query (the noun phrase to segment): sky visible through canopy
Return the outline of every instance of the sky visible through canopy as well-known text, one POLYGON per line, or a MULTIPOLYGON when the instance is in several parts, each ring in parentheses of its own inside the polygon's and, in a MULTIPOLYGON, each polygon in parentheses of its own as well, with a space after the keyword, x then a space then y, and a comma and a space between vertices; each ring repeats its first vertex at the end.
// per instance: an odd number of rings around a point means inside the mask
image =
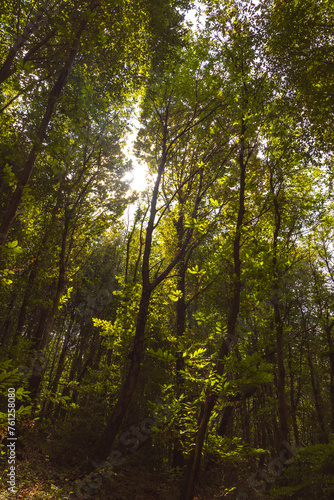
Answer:
MULTIPOLYGON (((132 131, 129 135, 126 143, 125 150, 127 157, 132 160, 133 169, 130 173, 126 174, 125 179, 130 180, 131 186, 132 189, 138 192, 141 192, 145 190, 147 186, 147 177, 148 171, 147 166, 143 162, 139 162, 135 156, 133 151, 133 147, 136 137, 139 126, 139 122, 137 116, 138 110, 136 110, 131 124, 132 128, 132 131)), ((185 22, 191 25, 193 30, 196 22, 196 16, 198 12, 198 2, 194 2, 196 6, 188 12, 185 17, 185 22)), ((130 213, 132 213, 132 209, 130 206, 130 213)), ((203 18, 203 13, 200 17, 203 18)))

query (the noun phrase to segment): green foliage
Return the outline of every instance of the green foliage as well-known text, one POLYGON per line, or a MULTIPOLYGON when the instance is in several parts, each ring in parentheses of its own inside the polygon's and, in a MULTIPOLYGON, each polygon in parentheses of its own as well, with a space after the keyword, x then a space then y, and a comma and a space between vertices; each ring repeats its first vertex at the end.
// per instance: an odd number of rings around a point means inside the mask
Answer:
MULTIPOLYGON (((288 435, 307 444, 326 439, 334 428, 333 351, 334 299, 332 129, 333 91, 333 7, 328 0, 264 0, 257 5, 245 0, 206 0, 200 5, 205 14, 191 31, 182 22, 189 1, 122 0, 86 3, 69 0, 58 9, 49 7, 30 28, 10 65, 11 73, 0 71, 0 145, 0 213, 5 214, 33 144, 36 148, 36 162, 0 258, 1 341, 0 388, 2 410, 8 386, 16 387, 19 423, 32 416, 26 384, 37 385, 35 407, 42 429, 52 434, 47 446, 53 458, 81 463, 89 458, 113 409, 128 407, 123 424, 134 429, 149 416, 156 421, 150 442, 157 462, 169 472, 177 451, 186 459, 194 450, 203 401, 215 402, 206 432, 203 465, 224 463, 236 468, 263 461, 264 454, 277 454, 285 421, 288 435), (122 213, 136 198, 123 178, 132 165, 123 148, 135 115, 139 118, 136 154, 148 167, 150 182, 138 201, 135 215, 126 223, 122 213), (43 139, 37 137, 51 91, 70 53, 79 27, 84 26, 76 58, 43 139), (225 435, 216 434, 225 415, 225 435), (123 383, 129 392, 119 401, 123 383), (153 189, 159 172, 159 189, 153 189)), ((277 483, 276 498, 301 498, 307 494, 329 498, 332 493, 333 443, 304 448, 277 483)), ((13 3, 0 10, 0 64, 40 7, 35 1, 13 3)), ((237 474, 219 486, 221 496, 231 497, 239 485, 237 474)), ((1 425, 6 425, 6 413, 0 413, 1 425)))
POLYGON ((174 385, 166 385, 162 387, 162 399, 158 398, 155 402, 150 404, 155 420, 155 431, 154 438, 158 444, 162 444, 165 446, 169 446, 178 439, 181 444, 182 448, 188 454, 193 447, 193 440, 195 435, 197 422, 196 419, 198 412, 200 400, 195 400, 188 401, 184 393, 176 397, 174 385))
MULTIPOLYGON (((9 387, 13 387, 17 386, 17 383, 21 381, 22 376, 18 368, 13 368, 12 363, 13 365, 13 360, 8 360, 4 361, 1 361, 0 368, 2 370, 0 374, 0 394, 3 396, 7 396, 7 390, 9 387)), ((19 400, 28 395, 27 394, 22 387, 15 390, 19 400)))
POLYGON ((252 448, 249 444, 244 442, 241 438, 236 437, 230 438, 222 438, 213 433, 210 433, 205 444, 205 453, 210 455, 212 460, 212 453, 216 453, 215 460, 227 459, 228 462, 236 464, 244 458, 255 457, 259 457, 266 454, 266 450, 259 448, 252 448))
POLYGON ((320 444, 306 447, 299 449, 297 456, 286 468, 275 486, 270 493, 271 498, 283 500, 288 499, 294 499, 299 500, 320 498, 326 500, 333 498, 334 488, 334 440, 327 444, 320 444))
POLYGON ((227 370, 236 375, 237 375, 236 379, 228 384, 236 388, 240 385, 241 386, 248 383, 256 385, 269 383, 273 381, 272 364, 264 361, 259 353, 254 353, 250 355, 245 354, 240 361, 237 359, 232 357, 227 361, 226 366, 227 370))
POLYGON ((163 351, 160 347, 157 351, 152 350, 154 349, 149 348, 147 351, 148 354, 154 358, 161 361, 165 361, 169 362, 171 361, 175 361, 176 357, 167 351, 163 351))
POLYGON ((283 91, 285 95, 285 105, 290 106, 294 113, 299 116, 302 123, 306 118, 301 116, 301 109, 306 111, 314 136, 320 139, 324 148, 330 150, 333 144, 333 137, 330 127, 331 119, 329 115, 332 103, 333 68, 331 62, 333 55, 333 47, 331 31, 334 13, 331 2, 312 0, 290 0, 277 2, 264 2, 262 9, 263 16, 261 21, 264 25, 264 31, 260 31, 266 38, 266 54, 278 78, 284 75, 281 81, 283 91))
MULTIPOLYGON (((12 360, 0 361, 0 399, 1 409, 6 409, 6 411, 0 411, 0 431, 3 438, 7 433, 8 423, 8 413, 7 409, 8 397, 8 388, 15 388, 15 406, 13 414, 15 415, 14 421, 15 423, 14 428, 21 425, 24 427, 23 423, 29 420, 29 425, 33 426, 38 419, 38 417, 31 419, 32 411, 32 405, 29 405, 30 399, 30 392, 23 387, 17 385, 22 383, 22 373, 20 373, 18 368, 13 368, 13 364, 12 360)), ((4 446, 0 441, 0 451, 2 455, 5 453, 4 446)))

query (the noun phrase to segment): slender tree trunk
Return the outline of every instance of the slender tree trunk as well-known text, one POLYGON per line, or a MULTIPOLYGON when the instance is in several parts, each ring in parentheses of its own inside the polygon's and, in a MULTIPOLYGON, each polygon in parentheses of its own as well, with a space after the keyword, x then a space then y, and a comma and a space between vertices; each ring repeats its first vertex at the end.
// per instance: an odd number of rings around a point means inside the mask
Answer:
POLYGON ((223 437, 227 434, 230 421, 230 420, 233 415, 234 410, 234 406, 232 405, 228 405, 223 408, 222 417, 219 426, 217 430, 217 434, 222 437, 223 437))
POLYGON ((14 193, 0 225, 0 246, 4 245, 9 231, 16 216, 17 210, 21 202, 23 191, 29 181, 37 158, 48 127, 53 115, 57 103, 66 83, 79 49, 80 40, 88 22, 87 18, 81 21, 73 44, 68 57, 58 78, 49 95, 45 113, 39 128, 35 142, 31 149, 14 193))
MULTIPOLYGON (((179 293, 179 297, 176 304, 176 333, 179 340, 184 336, 186 325, 186 313, 185 286, 186 266, 185 259, 182 257, 177 267, 178 273, 177 290, 179 293)), ((176 372, 178 391, 179 395, 181 393, 184 383, 184 378, 181 371, 184 370, 185 364, 183 353, 178 350, 176 357, 176 372)), ((184 457, 182 449, 182 445, 179 439, 174 442, 172 468, 183 467, 184 463, 184 457)), ((182 245, 184 237, 184 215, 181 213, 176 224, 178 243, 178 248, 180 249, 182 245)))
POLYGON ((291 347, 289 344, 289 353, 288 364, 289 368, 290 388, 290 398, 291 414, 293 426, 294 434, 295 441, 298 446, 299 443, 299 432, 297 420, 297 410, 298 398, 295 394, 295 388, 294 375, 292 365, 292 356, 291 347))
MULTIPOLYGON (((169 102, 165 112, 165 116, 158 116, 163 123, 162 153, 157 176, 153 191, 150 207, 150 215, 146 231, 142 267, 142 292, 137 316, 133 347, 129 357, 131 361, 127 376, 121 389, 119 398, 113 409, 112 413, 97 445, 96 454, 99 459, 106 459, 109 454, 123 419, 129 406, 133 394, 138 381, 142 359, 144 352, 145 331, 151 295, 153 291, 169 274, 178 263, 183 256, 192 236, 192 230, 189 230, 180 250, 164 270, 150 282, 150 259, 153 233, 155 228, 157 209, 157 203, 160 185, 167 161, 167 154, 168 150, 167 145, 168 128, 169 102)), ((179 139, 188 129, 186 126, 183 131, 178 136, 179 139)))
MULTIPOLYGON (((243 119, 241 128, 239 156, 240 185, 239 194, 239 206, 233 248, 234 271, 235 277, 233 294, 231 307, 228 318, 227 327, 227 338, 222 341, 219 356, 219 360, 216 367, 216 371, 219 376, 222 376, 224 372, 224 358, 228 355, 230 346, 236 341, 235 331, 240 307, 241 279, 241 269, 240 250, 241 232, 245 210, 245 191, 246 169, 247 161, 245 161, 245 138, 246 126, 243 119)), ((181 495, 179 500, 193 500, 196 481, 199 473, 202 451, 207 428, 212 411, 218 398, 216 393, 207 394, 201 408, 197 423, 198 429, 196 436, 194 451, 190 454, 181 495)))
POLYGON ((139 375, 141 363, 144 351, 145 329, 151 293, 150 289, 143 290, 140 303, 138 315, 137 314, 136 330, 133 348, 130 355, 131 359, 131 363, 118 400, 108 421, 105 429, 99 441, 97 449, 97 457, 103 460, 107 458, 110 452, 120 426, 130 403, 139 375))
MULTIPOLYGON (((18 36, 13 46, 9 49, 8 54, 0 70, 0 85, 13 74, 16 70, 15 65, 13 68, 13 62, 19 51, 25 44, 28 40, 32 34, 33 34, 38 30, 41 25, 41 22, 46 13, 48 13, 50 1, 47 0, 40 8, 33 18, 28 22, 23 31, 21 35, 18 36)), ((56 30, 52 30, 52 31, 48 38, 54 34, 56 30)), ((41 47, 42 46, 39 42, 38 46, 41 47)))
POLYGON ((87 372, 88 368, 93 368, 94 370, 94 365, 98 359, 101 338, 98 330, 94 329, 90 345, 86 350, 89 352, 87 357, 76 377, 76 381, 80 383, 84 377, 87 372))
POLYGON ((240 411, 241 415, 240 416, 244 441, 249 444, 251 443, 250 432, 250 418, 249 411, 247 407, 247 400, 245 399, 242 403, 241 409, 240 411))
POLYGON ((124 278, 126 284, 128 281, 128 273, 130 254, 130 248, 132 240, 136 227, 137 220, 135 218, 134 224, 133 222, 133 227, 129 234, 128 234, 126 250, 126 255, 125 272, 125 276, 124 278))
POLYGON ((54 296, 52 308, 46 316, 44 324, 40 330, 38 340, 37 338, 39 352, 36 357, 36 361, 33 370, 33 374, 29 381, 29 389, 31 392, 31 397, 34 399, 37 395, 43 375, 43 364, 42 360, 43 356, 43 351, 48 344, 53 325, 57 314, 60 301, 66 286, 66 268, 69 255, 66 255, 66 247, 69 228, 69 218, 66 216, 64 229, 62 237, 62 242, 59 260, 59 272, 55 296, 54 296))
POLYGON ((316 374, 314 369, 313 362, 309 345, 307 345, 307 355, 309 367, 310 369, 311 383, 313 391, 315 406, 317 414, 320 430, 320 434, 319 438, 320 442, 324 443, 328 443, 328 437, 326 429, 324 413, 323 408, 324 407, 322 399, 319 385, 316 374))
POLYGON ((166 150, 167 124, 166 122, 164 134, 164 149, 159 167, 158 174, 152 195, 150 217, 147 225, 144 251, 142 267, 142 292, 137 316, 133 347, 129 356, 131 360, 130 366, 118 400, 114 407, 111 415, 97 445, 96 454, 99 459, 103 460, 107 458, 109 454, 121 424, 132 398, 139 376, 142 358, 144 353, 145 330, 151 294, 153 290, 150 280, 150 258, 156 211, 159 190, 161 179, 166 163, 166 150))
MULTIPOLYGON (((284 363, 283 340, 283 327, 279 319, 277 324, 276 322, 276 342, 277 356, 278 376, 277 383, 278 402, 279 424, 280 442, 287 441, 288 437, 288 428, 287 409, 285 389, 285 368, 284 363)), ((276 312, 279 306, 275 306, 276 312)))
MULTIPOLYGON (((153 232, 156 226, 157 203, 159 190, 162 177, 164 171, 168 156, 176 142, 193 127, 212 114, 216 108, 211 109, 205 116, 195 121, 193 116, 177 136, 167 145, 167 139, 170 132, 168 128, 171 100, 169 97, 164 113, 157 111, 162 128, 162 145, 161 160, 158 168, 158 172, 153 191, 150 207, 150 215, 146 231, 142 267, 142 292, 137 317, 133 348, 129 356, 131 360, 130 366, 118 400, 108 421, 105 429, 97 445, 96 454, 99 459, 106 459, 112 447, 122 421, 126 413, 139 378, 140 368, 142 359, 144 352, 145 330, 151 295, 153 291, 170 273, 182 258, 187 248, 192 237, 193 229, 188 229, 181 248, 163 271, 157 273, 151 283, 150 278, 150 258, 153 232)), ((194 205, 193 214, 197 213, 200 196, 198 196, 194 205)))
POLYGON ((41 257, 51 236, 54 225, 56 219, 56 215, 60 204, 60 192, 59 190, 56 203, 52 210, 51 217, 50 221, 46 227, 42 240, 40 244, 38 253, 35 258, 32 264, 31 269, 27 283, 25 293, 22 304, 20 310, 16 332, 14 339, 14 344, 16 343, 18 338, 23 334, 26 321, 26 311, 32 291, 32 288, 39 269, 41 257))
MULTIPOLYGON (((71 391, 69 383, 75 380, 78 381, 81 379, 79 374, 82 366, 82 359, 87 346, 87 344, 93 324, 91 320, 90 323, 85 323, 85 325, 81 327, 80 333, 80 337, 76 347, 75 353, 73 357, 68 378, 67 383, 64 388, 62 392, 62 396, 69 396, 71 391)), ((54 419, 57 420, 60 414, 63 419, 66 415, 66 409, 59 403, 54 412, 54 419)), ((77 392, 74 388, 72 392, 72 397, 71 401, 76 403, 77 399, 77 392)))
POLYGON ((331 429, 333 434, 334 432, 334 342, 330 347, 329 359, 330 359, 330 392, 331 412, 331 429))
POLYGON ((13 319, 10 317, 15 314, 14 313, 14 308, 16 301, 17 297, 16 294, 13 294, 10 302, 7 308, 7 310, 5 318, 1 328, 0 343, 3 344, 7 344, 8 348, 9 347, 10 343, 10 338, 11 336, 10 331, 13 323, 13 319))
POLYGON ((139 244, 138 255, 135 264, 133 276, 133 283, 137 283, 137 277, 138 269, 140 261, 142 255, 143 241, 143 233, 144 223, 149 207, 148 205, 147 207, 141 221, 139 239, 139 244))
POLYGON ((26 314, 27 308, 31 294, 32 287, 36 277, 38 269, 38 262, 37 258, 34 262, 28 279, 25 293, 20 309, 17 326, 13 342, 14 346, 16 344, 18 339, 22 334, 24 327, 26 323, 26 314))
MULTIPOLYGON (((52 381, 49 385, 50 392, 55 395, 64 367, 65 360, 68 349, 71 336, 74 319, 74 315, 73 314, 71 320, 66 332, 61 352, 59 358, 55 375, 52 381)), ((51 413, 53 406, 53 401, 49 401, 45 409, 45 413, 51 413)), ((51 373, 49 378, 51 379, 51 373)))
POLYGON ((329 355, 330 377, 330 387, 329 387, 331 411, 331 430, 334 434, 334 340, 332 334, 332 330, 334 326, 334 322, 331 322, 328 326, 327 324, 326 333, 329 350, 328 357, 329 355))
POLYGON ((288 440, 288 426, 287 409, 285 387, 285 377, 286 375, 284 361, 284 339, 283 335, 284 327, 283 320, 281 316, 280 303, 280 290, 278 264, 278 241, 281 225, 281 218, 280 209, 274 184, 273 173, 271 170, 270 175, 270 187, 273 198, 275 222, 273 240, 273 256, 272 260, 273 268, 273 292, 272 301, 274 309, 274 325, 276 333, 277 372, 277 389, 278 403, 279 425, 279 432, 280 448, 283 442, 288 440))
POLYGON ((36 316, 35 325, 33 329, 30 329, 30 334, 28 338, 32 340, 33 344, 32 345, 32 351, 36 351, 39 350, 40 345, 47 319, 49 313, 49 309, 43 307, 38 313, 36 316))

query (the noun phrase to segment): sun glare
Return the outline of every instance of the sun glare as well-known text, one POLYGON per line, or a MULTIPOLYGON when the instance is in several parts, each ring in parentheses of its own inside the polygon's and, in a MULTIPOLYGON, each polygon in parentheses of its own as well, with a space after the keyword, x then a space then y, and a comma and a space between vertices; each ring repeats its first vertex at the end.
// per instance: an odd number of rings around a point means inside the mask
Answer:
POLYGON ((130 185, 132 190, 139 192, 144 191, 147 186, 147 180, 146 178, 148 170, 146 165, 141 162, 139 162, 134 154, 133 148, 134 142, 136 138, 137 133, 137 129, 134 124, 131 134, 129 134, 124 151, 126 155, 126 157, 132 161, 133 168, 132 171, 126 174, 125 177, 126 180, 130 181, 130 185))

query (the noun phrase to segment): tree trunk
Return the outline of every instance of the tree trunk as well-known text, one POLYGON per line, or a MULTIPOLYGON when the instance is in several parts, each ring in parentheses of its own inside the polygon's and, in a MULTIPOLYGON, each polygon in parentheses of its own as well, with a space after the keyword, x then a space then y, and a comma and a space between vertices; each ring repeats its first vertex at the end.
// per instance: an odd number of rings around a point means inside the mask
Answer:
MULTIPOLYGON (((233 248, 234 273, 235 277, 232 301, 227 323, 227 336, 222 342, 219 355, 219 360, 216 366, 216 371, 219 376, 222 376, 224 372, 224 358, 228 355, 230 346, 236 341, 235 331, 240 305, 241 281, 241 270, 240 249, 241 231, 245 210, 245 190, 246 168, 247 161, 245 161, 245 138, 246 126, 244 120, 242 120, 240 139, 239 162, 240 181, 239 196, 239 206, 233 248)), ((213 409, 218 398, 217 394, 207 394, 201 408, 197 423, 198 425, 194 450, 189 457, 184 483, 181 494, 180 500, 193 500, 196 481, 199 474, 202 451, 208 423, 213 409)))
MULTIPOLYGON (((279 439, 280 443, 279 447, 281 448, 283 442, 288 440, 288 428, 287 409, 285 389, 285 376, 284 355, 283 334, 284 328, 283 321, 281 317, 280 302, 279 293, 280 295, 280 290, 278 266, 278 239, 281 226, 281 217, 279 205, 273 179, 273 173, 271 170, 270 175, 270 187, 273 197, 275 222, 273 238, 273 256, 272 260, 273 268, 273 292, 272 301, 274 309, 274 325, 276 333, 277 372, 277 391, 278 403, 279 425, 279 439)), ((279 453, 280 449, 277 450, 279 453)))
MULTIPOLYGON (((40 22, 45 15, 50 13, 49 6, 50 2, 51 1, 47 0, 40 8, 33 18, 25 27, 21 35, 18 36, 13 46, 9 49, 8 54, 0 70, 0 85, 7 79, 15 72, 16 68, 12 66, 15 58, 19 51, 24 45, 28 40, 32 34, 36 32, 40 26, 40 22)), ((48 39, 56 32, 53 29, 47 38, 48 39)), ((41 47, 45 42, 43 44, 39 43, 37 47, 41 47)))
POLYGON ((14 293, 7 308, 7 310, 4 321, 1 327, 0 340, 0 344, 6 344, 9 348, 11 335, 10 331, 13 327, 13 320, 10 316, 14 315, 14 310, 17 298, 16 294, 14 293))
MULTIPOLYGON (((105 429, 98 443, 96 452, 97 458, 102 459, 107 458, 129 405, 139 377, 141 363, 144 352, 145 329, 151 295, 153 291, 170 273, 178 263, 182 259, 192 237, 193 229, 188 229, 181 247, 163 271, 157 273, 155 277, 150 282, 150 258, 153 232, 160 219, 156 222, 158 194, 168 155, 173 152, 173 145, 193 127, 213 113, 216 108, 211 109, 206 115, 195 122, 193 115, 180 132, 179 129, 175 139, 171 139, 167 147, 167 139, 170 133, 169 126, 169 114, 172 99, 170 95, 163 113, 157 110, 159 121, 162 126, 162 138, 161 159, 158 168, 157 178, 154 186, 150 208, 150 215, 146 231, 142 267, 142 293, 137 317, 133 348, 130 354, 131 363, 118 400, 108 421, 105 429)), ((198 196, 194 205, 193 215, 197 213, 200 197, 198 196)))
POLYGON ((290 398, 291 414, 293 426, 294 434, 295 441, 298 446, 299 444, 299 432, 297 420, 297 408, 299 397, 295 395, 294 376, 292 365, 292 356, 291 347, 289 344, 289 353, 288 364, 289 368, 290 386, 290 398))
POLYGON ((111 449, 129 405, 138 380, 144 350, 145 330, 151 294, 153 290, 150 280, 150 258, 153 234, 156 214, 159 189, 162 176, 165 168, 166 160, 167 115, 164 134, 163 152, 152 196, 150 215, 146 231, 144 251, 142 267, 142 290, 139 310, 137 316, 133 347, 129 356, 131 360, 129 370, 122 388, 117 402, 114 407, 111 415, 97 445, 96 454, 97 458, 103 460, 107 458, 111 449))
POLYGON ((39 329, 38 337, 36 340, 36 346, 40 351, 36 358, 36 366, 33 367, 33 374, 29 381, 29 389, 33 400, 37 395, 43 375, 42 361, 43 355, 43 351, 48 344, 53 325, 57 314, 60 301, 66 286, 66 269, 69 255, 66 255, 66 247, 69 228, 69 218, 66 218, 62 238, 62 242, 59 260, 59 272, 56 291, 53 301, 52 309, 46 314, 45 321, 42 328, 39 329))
POLYGON ((73 44, 68 57, 58 78, 49 95, 46 110, 38 131, 35 142, 31 149, 22 173, 0 226, 0 246, 4 245, 9 231, 16 216, 17 210, 21 202, 23 191, 29 181, 39 152, 43 141, 45 137, 48 126, 52 118, 56 105, 63 90, 67 82, 68 77, 71 70, 79 49, 80 39, 88 22, 87 18, 81 21, 73 44))
POLYGON ((311 383, 313 391, 315 406, 318 418, 319 425, 320 429, 320 433, 319 440, 322 443, 328 443, 328 437, 326 429, 325 420, 323 409, 323 403, 322 399, 319 385, 314 368, 310 348, 307 344, 307 355, 309 367, 310 369, 311 383))
POLYGON ((129 405, 138 380, 142 358, 144 351, 145 329, 151 293, 150 289, 143 290, 136 322, 136 331, 134 339, 134 345, 130 355, 131 359, 131 363, 118 400, 108 421, 105 429, 98 443, 97 450, 97 457, 102 460, 107 458, 111 450, 114 441, 129 405))
MULTIPOLYGON (((178 268, 178 273, 177 290, 180 294, 176 304, 176 330, 177 338, 181 340, 185 333, 186 323, 186 311, 185 288, 186 265, 184 257, 179 263, 178 268)), ((185 365, 183 353, 179 351, 176 356, 176 372, 178 395, 181 393, 184 383, 184 378, 181 372, 184 370, 185 365)), ((182 445, 179 439, 174 442, 172 468, 183 467, 184 463, 184 457, 182 449, 182 445)), ((184 215, 181 213, 176 224, 177 235, 178 239, 178 248, 181 248, 184 236, 184 215)))
POLYGON ((332 321, 328 326, 327 324, 326 332, 328 343, 329 350, 328 357, 329 355, 330 375, 330 394, 331 414, 331 430, 334 434, 334 341, 332 335, 332 331, 334 324, 332 321))
MULTIPOLYGON (((76 380, 80 380, 80 375, 78 376, 81 368, 83 355, 86 349, 91 330, 93 326, 92 320, 90 323, 86 323, 81 327, 80 332, 80 337, 78 342, 76 346, 75 355, 74 353, 73 358, 67 383, 64 388, 62 392, 62 396, 70 396, 70 390, 69 383, 76 379, 76 380)), ((54 412, 54 419, 57 420, 60 414, 63 419, 66 415, 66 409, 59 403, 54 412)), ((72 402, 77 402, 77 393, 76 389, 73 389, 72 394, 72 402)))
MULTIPOLYGON (((66 332, 61 352, 59 358, 55 375, 53 380, 51 384, 51 373, 50 376, 50 382, 49 387, 51 394, 55 394, 57 390, 58 384, 62 374, 64 367, 65 360, 71 336, 74 319, 74 315, 72 314, 71 320, 66 332)), ((53 401, 49 401, 45 408, 45 414, 51 413, 53 406, 53 401)))

